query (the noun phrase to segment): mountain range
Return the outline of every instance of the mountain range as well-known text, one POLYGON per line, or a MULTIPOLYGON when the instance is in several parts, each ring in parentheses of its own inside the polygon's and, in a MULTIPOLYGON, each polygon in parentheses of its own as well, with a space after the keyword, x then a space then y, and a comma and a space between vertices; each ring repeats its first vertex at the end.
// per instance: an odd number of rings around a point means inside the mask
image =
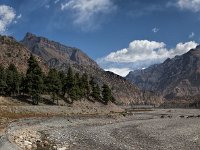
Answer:
POLYGON ((165 99, 170 100, 181 100, 194 101, 199 99, 200 97, 200 46, 198 46, 194 49, 192 49, 183 55, 174 57, 175 58, 165 60, 163 63, 150 66, 150 67, 143 70, 138 70, 130 72, 126 77, 126 79, 137 85, 140 89, 151 91, 155 91, 162 95, 165 99))
POLYGON ((153 104, 158 105, 163 102, 163 98, 155 93, 141 90, 136 86, 127 80, 111 72, 105 71, 99 67, 97 63, 85 54, 84 52, 77 48, 66 46, 57 42, 48 39, 44 37, 37 36, 31 33, 27 33, 23 39, 23 40, 19 42, 12 37, 4 36, 0 36, 0 52, 1 50, 0 59, 0 63, 5 67, 12 63, 15 64, 19 71, 26 72, 27 66, 27 61, 32 53, 37 59, 43 71, 47 72, 49 68, 55 68, 59 70, 67 71, 70 66, 75 72, 79 72, 80 74, 87 73, 89 77, 93 77, 96 82, 101 86, 105 83, 109 85, 112 90, 113 96, 115 97, 117 104, 153 104))

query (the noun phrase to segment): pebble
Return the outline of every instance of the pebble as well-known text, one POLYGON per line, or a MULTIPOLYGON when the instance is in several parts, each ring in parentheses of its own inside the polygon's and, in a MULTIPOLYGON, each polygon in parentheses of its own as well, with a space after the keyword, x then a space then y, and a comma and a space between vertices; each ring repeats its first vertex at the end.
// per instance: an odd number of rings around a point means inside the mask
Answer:
POLYGON ((61 147, 63 148, 59 148, 56 150, 67 150, 67 148, 65 147, 61 147))
POLYGON ((26 148, 29 150, 33 149, 32 148, 32 146, 31 145, 27 145, 26 148))
POLYGON ((24 144, 25 146, 32 145, 32 143, 28 141, 24 141, 24 144))
POLYGON ((57 146, 53 146, 53 150, 57 150, 57 146))

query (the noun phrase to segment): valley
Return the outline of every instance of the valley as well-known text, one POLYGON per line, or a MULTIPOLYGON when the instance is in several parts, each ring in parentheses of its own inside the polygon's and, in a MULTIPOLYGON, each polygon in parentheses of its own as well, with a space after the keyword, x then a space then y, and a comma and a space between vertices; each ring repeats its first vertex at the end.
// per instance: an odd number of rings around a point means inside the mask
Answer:
POLYGON ((199 47, 173 59, 168 59, 162 64, 152 66, 149 68, 132 72, 125 78, 108 71, 102 69, 90 58, 80 50, 76 48, 66 46, 43 37, 37 36, 31 33, 27 33, 22 41, 18 42, 13 38, 2 35, 0 39, 1 59, 0 88, 1 88, 0 107, 0 149, 5 150, 76 150, 84 149, 85 150, 134 150, 144 149, 148 150, 167 149, 176 150, 199 149, 200 142, 199 137, 200 110, 192 108, 198 108, 199 104, 198 94, 199 92, 199 47), (181 67, 183 61, 188 67, 181 67))
POLYGON ((200 150, 200 18, 200 0, 74 0, 0 0, 0 150, 200 150))

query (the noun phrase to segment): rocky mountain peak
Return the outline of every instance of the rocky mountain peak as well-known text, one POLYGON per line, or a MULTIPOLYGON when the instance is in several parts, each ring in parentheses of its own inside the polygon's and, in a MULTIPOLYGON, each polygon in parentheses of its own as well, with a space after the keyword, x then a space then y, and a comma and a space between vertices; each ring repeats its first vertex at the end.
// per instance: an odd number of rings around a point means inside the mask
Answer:
MULTIPOLYGON (((26 47, 17 41, 14 37, 8 36, 1 36, 0 34, 0 63, 3 67, 7 68, 10 64, 15 64, 15 65, 18 69, 18 71, 23 72, 25 73, 27 68, 27 62, 29 58, 31 53, 30 52, 26 47)), ((48 69, 47 66, 41 58, 35 55, 34 55, 38 61, 40 66, 41 66, 44 72, 47 72, 48 69)))
POLYGON ((33 44, 36 43, 41 43, 46 42, 44 41, 51 43, 49 42, 53 42, 54 41, 49 41, 48 39, 43 37, 37 36, 34 34, 29 32, 28 31, 22 41, 24 42, 28 42, 33 44))
POLYGON ((77 64, 83 66, 89 66, 99 68, 99 67, 95 61, 90 58, 83 52, 77 48, 66 46, 60 43, 53 41, 50 40, 44 37, 37 36, 31 33, 27 33, 23 40, 20 42, 24 45, 29 49, 31 50, 31 52, 43 58, 45 58, 44 59, 50 67, 58 68, 64 70, 68 68, 65 66, 69 66, 69 64, 77 64))
POLYGON ((36 35, 32 33, 28 32, 27 32, 25 36, 25 38, 37 37, 36 36, 36 35))

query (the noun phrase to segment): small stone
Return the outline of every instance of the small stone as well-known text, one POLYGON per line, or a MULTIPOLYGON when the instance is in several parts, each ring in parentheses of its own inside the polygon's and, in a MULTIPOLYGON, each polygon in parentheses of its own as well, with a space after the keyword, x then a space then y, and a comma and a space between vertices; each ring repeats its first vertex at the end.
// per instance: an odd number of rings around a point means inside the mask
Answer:
POLYGON ((56 150, 67 150, 67 148, 65 147, 61 147, 63 148, 59 148, 56 150))
POLYGON ((48 141, 45 140, 44 142, 44 146, 47 146, 49 144, 48 141))
POLYGON ((32 143, 28 141, 24 141, 24 144, 25 146, 32 145, 32 143))
POLYGON ((32 145, 33 148, 37 148, 37 145, 35 144, 32 145))
POLYGON ((20 139, 23 139, 23 136, 19 136, 20 139))
POLYGON ((57 146, 53 146, 53 150, 57 150, 57 146))
POLYGON ((26 148, 30 150, 32 149, 32 145, 27 145, 26 148))

